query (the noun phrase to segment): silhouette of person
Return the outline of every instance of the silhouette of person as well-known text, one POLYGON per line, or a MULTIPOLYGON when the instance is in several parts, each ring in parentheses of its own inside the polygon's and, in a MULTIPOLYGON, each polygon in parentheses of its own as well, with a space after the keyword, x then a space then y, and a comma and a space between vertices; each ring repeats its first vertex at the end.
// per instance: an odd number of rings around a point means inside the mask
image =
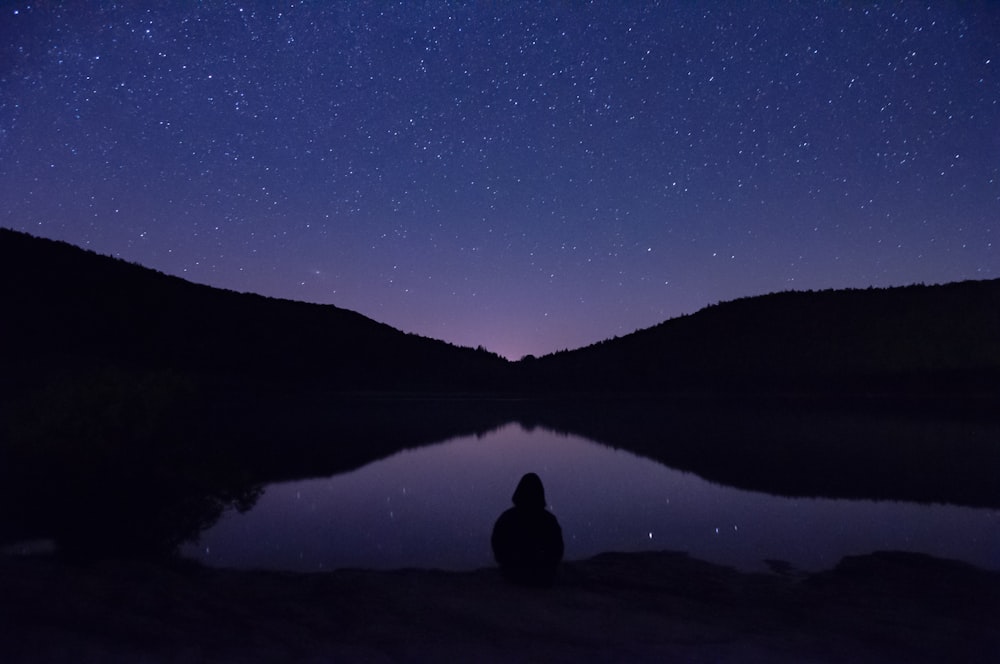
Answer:
POLYGON ((564 548, 561 529, 557 519, 551 512, 547 511, 543 484, 536 473, 527 473, 521 479, 512 497, 515 506, 504 511, 494 525, 491 541, 495 558, 504 577, 510 581, 523 585, 542 586, 552 585, 557 567, 563 556, 564 548))

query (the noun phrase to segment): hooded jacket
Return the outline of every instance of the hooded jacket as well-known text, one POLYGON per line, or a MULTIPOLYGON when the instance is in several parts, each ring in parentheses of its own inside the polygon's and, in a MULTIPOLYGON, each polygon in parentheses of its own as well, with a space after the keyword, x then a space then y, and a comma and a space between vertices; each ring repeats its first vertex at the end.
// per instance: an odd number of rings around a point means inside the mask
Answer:
POLYGON ((564 548, 561 529, 555 516, 547 510, 543 484, 536 473, 528 473, 522 477, 512 497, 513 507, 505 511, 495 523, 491 540, 494 556, 504 576, 514 582, 529 585, 550 585, 554 578, 557 567, 563 556, 564 548))

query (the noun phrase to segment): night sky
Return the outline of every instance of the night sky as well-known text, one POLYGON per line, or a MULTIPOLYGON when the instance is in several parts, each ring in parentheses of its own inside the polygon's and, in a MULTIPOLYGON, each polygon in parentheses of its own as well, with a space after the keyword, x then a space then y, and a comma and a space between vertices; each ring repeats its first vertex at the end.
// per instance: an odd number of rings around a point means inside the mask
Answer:
POLYGON ((1000 4, 964 2, 863 2, 591 3, 554 1, 527 5, 503 2, 445 3, 64 2, 4 3, 0 10, 0 225, 66 241, 205 284, 345 307, 409 332, 492 350, 512 358, 586 345, 729 299, 782 290, 902 285, 1000 277, 1000 4))

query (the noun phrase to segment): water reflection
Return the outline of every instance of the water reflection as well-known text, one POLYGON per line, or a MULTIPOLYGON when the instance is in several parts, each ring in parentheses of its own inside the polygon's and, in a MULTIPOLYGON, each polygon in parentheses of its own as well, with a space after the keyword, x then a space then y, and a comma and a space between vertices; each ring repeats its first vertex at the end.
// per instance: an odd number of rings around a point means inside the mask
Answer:
POLYGON ((830 568, 844 555, 891 549, 915 551, 967 561, 986 568, 1000 569, 1000 510, 908 503, 785 498, 719 486, 630 453, 571 436, 510 424, 491 434, 458 438, 430 447, 404 451, 351 472, 326 478, 269 485, 251 512, 228 513, 195 544, 186 544, 181 553, 214 566, 310 571, 347 567, 376 568, 424 567, 461 570, 493 565, 488 539, 494 518, 510 504, 510 491, 526 470, 541 474, 551 508, 563 526, 567 559, 580 559, 605 551, 683 550, 698 558, 750 570, 765 569, 765 559, 785 560, 803 571, 830 568))

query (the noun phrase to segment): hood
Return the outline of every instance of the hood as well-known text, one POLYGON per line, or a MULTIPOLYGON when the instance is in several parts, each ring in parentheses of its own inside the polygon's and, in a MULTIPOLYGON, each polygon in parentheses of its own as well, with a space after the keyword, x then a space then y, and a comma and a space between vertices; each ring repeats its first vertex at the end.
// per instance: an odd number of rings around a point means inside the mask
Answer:
POLYGON ((515 506, 519 507, 545 509, 546 504, 543 485, 538 475, 534 473, 527 473, 521 479, 512 497, 512 500, 515 506))

